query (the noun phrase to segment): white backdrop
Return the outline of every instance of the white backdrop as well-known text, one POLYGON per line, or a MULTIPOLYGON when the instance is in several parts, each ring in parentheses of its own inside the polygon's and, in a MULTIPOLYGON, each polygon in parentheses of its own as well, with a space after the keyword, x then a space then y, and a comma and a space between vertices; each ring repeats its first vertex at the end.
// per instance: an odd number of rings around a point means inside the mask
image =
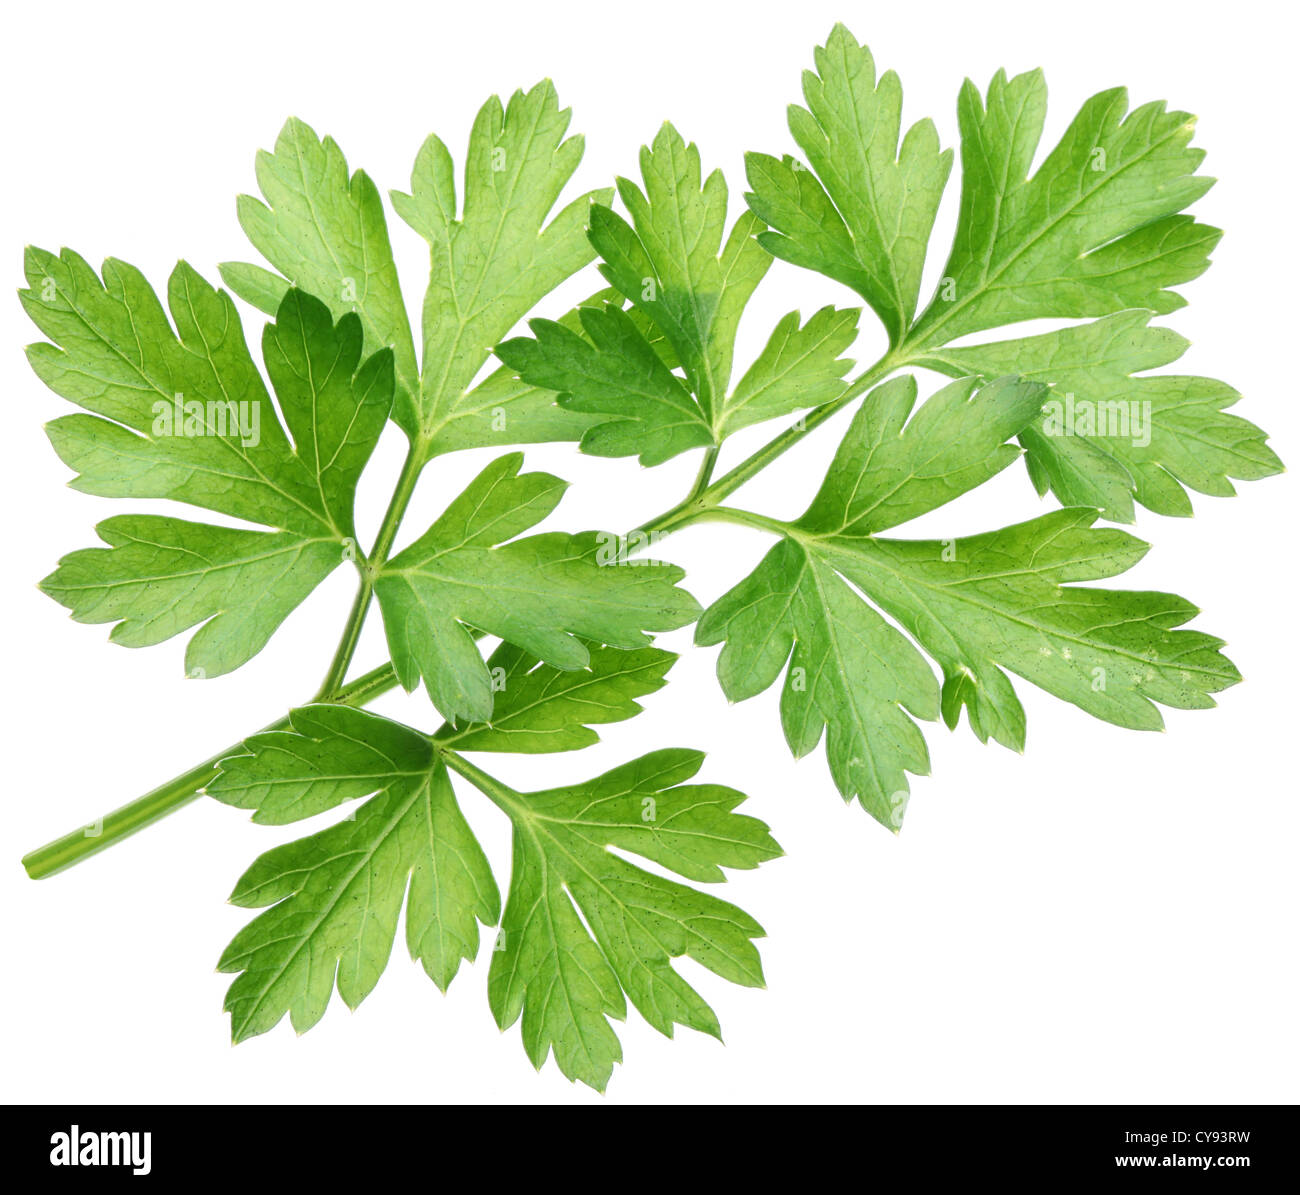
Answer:
MULTIPOLYGON (((1188 595, 1247 678, 1211 712, 1168 712, 1166 734, 1121 732, 1019 683, 1031 727, 1024 757, 928 726, 934 775, 916 782, 905 831, 896 839, 834 793, 821 749, 796 765, 778 733, 776 692, 729 707, 712 676, 715 651, 691 648, 689 629, 660 641, 683 652, 671 684, 582 758, 504 759, 499 771, 529 788, 573 779, 658 745, 707 747, 706 777, 745 789, 788 853, 724 891, 764 923, 767 991, 739 990, 691 968, 722 1020, 727 1046, 684 1030, 670 1043, 632 1016, 607 1101, 1291 1101, 1298 1097, 1294 486, 1284 477, 1247 485, 1237 499, 1198 498, 1191 521, 1141 515, 1135 531, 1157 546, 1122 583, 1188 595)), ((253 157, 291 113, 330 133, 383 188, 405 187, 416 147, 434 129, 459 153, 485 96, 552 76, 587 140, 581 188, 636 171, 636 151, 668 117, 727 175, 739 211, 744 150, 789 151, 783 111, 834 19, 843 19, 905 83, 907 122, 929 114, 954 145, 956 88, 967 73, 983 86, 996 68, 1046 68, 1052 103, 1045 143, 1050 145, 1087 95, 1116 83, 1194 111, 1217 185, 1195 211, 1228 231, 1208 275, 1183 290, 1192 303, 1166 321, 1194 342, 1176 369, 1226 378, 1247 395, 1238 411, 1268 428, 1281 455, 1295 459, 1296 182, 1290 34, 1271 27, 1275 6, 1203 4, 824 4, 471 4, 267 4, 144 5, 24 5, 5 14, 3 259, 16 286, 23 243, 126 258, 159 284, 180 255, 214 281, 217 261, 255 258, 235 222, 234 194, 254 190, 253 157)), ((526 1061, 515 1030, 499 1035, 485 1004, 486 950, 442 998, 399 945, 378 990, 351 1016, 337 999, 320 1025, 300 1039, 287 1026, 231 1050, 215 959, 248 915, 223 900, 256 853, 303 830, 256 828, 240 813, 205 800, 81 867, 34 884, 17 864, 21 853, 141 792, 277 716, 317 683, 351 597, 352 578, 340 569, 249 666, 216 681, 182 680, 183 637, 141 652, 109 645, 106 626, 79 626, 33 587, 64 552, 93 544, 92 524, 116 511, 164 507, 75 494, 40 425, 69 409, 31 375, 20 350, 36 334, 12 299, 0 306, 5 432, 6 799, 3 812, 4 1098, 10 1101, 480 1101, 600 1103, 600 1097, 526 1061)), ((528 450, 528 461, 576 483, 547 527, 629 527, 676 501, 697 466, 690 455, 652 471, 557 446, 528 450)), ((735 582, 766 547, 758 534, 721 526, 686 531, 663 547, 706 604, 735 582)), ((742 495, 756 510, 790 516, 811 496, 845 422, 820 429, 742 495)), ((777 314, 855 300, 828 280, 776 263, 742 329, 738 361, 756 352, 777 314)), ((925 528, 963 534, 1026 518, 1044 509, 1018 465, 925 528)), ((413 535, 488 459, 468 452, 429 468, 405 525, 413 535)), ((402 446, 391 428, 362 485, 362 527, 377 523, 402 446)), ((509 844, 497 813, 468 795, 469 814, 504 880, 509 844)), ((392 221, 408 299, 417 310, 425 267, 421 242, 392 221)), ((430 726, 427 699, 397 694, 375 707, 430 726)), ((939 220, 930 273, 941 264, 954 215, 955 178, 939 220)), ((384 657, 376 614, 357 658, 364 669, 384 657)), ((722 467, 772 433, 771 424, 738 436, 722 467)), ((594 289, 594 271, 572 284, 572 298, 594 289)), ((873 331, 853 355, 874 360, 873 331)))

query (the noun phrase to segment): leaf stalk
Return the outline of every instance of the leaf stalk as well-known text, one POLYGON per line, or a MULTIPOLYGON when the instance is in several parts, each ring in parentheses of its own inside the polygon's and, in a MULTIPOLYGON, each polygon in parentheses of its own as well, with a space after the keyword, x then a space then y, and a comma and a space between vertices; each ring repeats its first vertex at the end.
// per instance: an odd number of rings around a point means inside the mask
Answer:
POLYGON ((427 445, 418 439, 412 441, 370 554, 359 570, 361 575, 357 593, 332 660, 314 700, 318 702, 332 702, 340 689, 355 653, 373 594, 375 580, 389 556, 400 524, 412 497, 421 472, 427 460, 427 445))
MULTIPOLYGON (((707 450, 690 493, 681 502, 635 529, 641 536, 630 550, 639 550, 652 534, 669 534, 697 521, 720 519, 781 533, 786 525, 749 512, 718 504, 810 433, 907 361, 894 349, 852 381, 841 396, 809 412, 721 478, 712 480, 720 449, 715 445, 707 450)), ((361 581, 341 639, 325 678, 313 701, 361 706, 398 685, 390 663, 386 663, 345 686, 343 680, 354 655, 373 593, 374 581, 387 559, 427 457, 427 443, 417 438, 411 445, 370 555, 361 567, 361 581)), ((195 800, 216 773, 219 761, 240 751, 237 743, 124 806, 27 854, 21 861, 33 880, 53 875, 117 843, 195 800)), ((441 751, 447 764, 496 800, 483 784, 498 784, 454 751, 441 751)), ((287 714, 263 730, 283 729, 290 721, 287 714)))
MULTIPOLYGON (((215 774, 220 760, 240 751, 240 744, 235 744, 125 805, 34 850, 23 857, 22 863, 31 879, 43 879, 74 865, 123 840, 195 800, 215 774)), ((339 704, 361 706, 395 687, 398 681, 389 662, 369 672, 341 690, 334 700, 339 704)), ((262 729, 268 732, 285 728, 290 722, 288 714, 262 729)))

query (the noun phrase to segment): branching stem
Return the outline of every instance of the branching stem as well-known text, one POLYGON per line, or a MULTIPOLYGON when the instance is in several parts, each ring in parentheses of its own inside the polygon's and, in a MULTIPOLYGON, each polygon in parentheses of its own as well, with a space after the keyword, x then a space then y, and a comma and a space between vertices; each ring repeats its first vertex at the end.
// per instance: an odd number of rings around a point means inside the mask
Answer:
MULTIPOLYGON (((63 870, 121 841, 196 799, 215 774, 219 760, 239 752, 241 744, 234 744, 141 797, 27 854, 22 862, 30 878, 41 879, 63 870)), ((390 663, 385 663, 342 689, 334 700, 339 704, 362 706, 396 686, 397 680, 390 663)), ((265 727, 266 731, 282 729, 289 724, 288 714, 265 727)))
MULTIPOLYGON (((720 506, 722 500, 750 480, 796 443, 906 362, 895 349, 852 381, 840 397, 809 412, 721 478, 712 480, 719 452, 718 445, 708 448, 690 493, 681 502, 635 529, 643 535, 633 550, 649 542, 650 534, 668 534, 696 521, 727 520, 782 534, 783 524, 754 513, 720 506)), ((374 590, 374 581, 387 559, 427 457, 427 444, 419 439, 412 442, 372 551, 361 567, 361 582, 338 647, 314 701, 361 706, 398 685, 390 662, 345 685, 343 681, 355 651, 374 590)), ((44 878, 92 856, 195 800, 215 774, 219 760, 240 751, 237 743, 128 804, 29 853, 22 861, 31 879, 44 878)), ((445 752, 448 765, 476 783, 487 776, 454 752, 445 752)), ((288 724, 288 714, 264 729, 281 729, 288 724)))
POLYGON ((375 578, 388 559, 400 524, 412 497, 421 472, 427 460, 427 444, 417 439, 412 441, 371 552, 361 567, 361 577, 357 593, 337 648, 325 677, 314 699, 317 703, 332 701, 342 686, 356 649, 373 594, 375 578))

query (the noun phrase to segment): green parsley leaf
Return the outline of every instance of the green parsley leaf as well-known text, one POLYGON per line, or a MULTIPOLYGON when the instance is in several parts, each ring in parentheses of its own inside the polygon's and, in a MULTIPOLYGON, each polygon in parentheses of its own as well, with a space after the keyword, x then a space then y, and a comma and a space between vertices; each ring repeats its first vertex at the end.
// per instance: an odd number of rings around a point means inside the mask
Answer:
POLYGON ((1088 588, 1064 583, 1108 578, 1126 570, 1145 554, 1148 545, 1119 531, 1090 529, 1099 512, 1088 509, 1067 509, 994 532, 947 541, 829 540, 820 545, 825 558, 903 625, 943 667, 949 699, 959 692, 981 741, 991 736, 1016 750, 1024 747, 1024 712, 999 667, 1010 671, 1097 717, 1130 729, 1157 730, 1164 724, 1155 702, 1179 709, 1211 708, 1210 695, 1237 682, 1241 676, 1218 650, 1224 641, 1199 631, 1175 630, 1198 613, 1190 603, 1169 594, 1088 588))
POLYGON ((258 807, 258 820, 276 823, 301 818, 344 801, 374 793, 351 817, 324 831, 265 852, 241 877, 229 899, 240 907, 270 907, 236 935, 217 964, 220 971, 239 973, 225 998, 235 1042, 271 1030, 287 1012, 296 1031, 303 1032, 322 1018, 336 984, 344 1003, 355 1009, 374 987, 387 964, 404 898, 407 947, 438 986, 445 991, 463 959, 474 959, 479 945, 478 923, 494 924, 499 916, 499 896, 488 862, 458 806, 444 765, 424 735, 362 711, 339 707, 310 707, 292 712, 292 730, 254 736, 246 745, 250 754, 229 759, 208 792, 229 804, 258 807))
POLYGON ((518 338, 498 346, 497 355, 524 378, 560 392, 560 403, 566 410, 620 416, 617 420, 601 421, 583 434, 582 448, 591 454, 606 456, 639 455, 643 464, 656 465, 690 448, 713 443, 713 433, 702 411, 682 380, 672 372, 625 311, 611 303, 599 308, 580 308, 581 333, 539 318, 529 322, 536 339, 518 338))
POLYGON ((489 793, 515 822, 511 886, 489 976, 489 1000, 496 1020, 504 1030, 522 1015, 522 1038, 529 1057, 539 1069, 552 1051, 563 1074, 603 1091, 622 1050, 608 1021, 625 1017, 624 992, 649 1024, 670 1037, 676 1023, 720 1037, 716 1015, 699 994, 670 966, 673 958, 686 956, 729 981, 746 986, 763 986, 761 963, 751 940, 764 934, 757 922, 731 904, 633 865, 608 848, 636 854, 691 880, 721 881, 722 867, 751 868, 782 853, 761 821, 732 812, 744 796, 720 785, 684 785, 702 766, 701 752, 662 749, 581 784, 522 795, 499 784, 489 793))
POLYGON ((929 762, 919 731, 906 715, 932 719, 940 710, 951 727, 964 706, 976 735, 1021 750, 1025 736, 1024 712, 1004 669, 1103 719, 1136 730, 1162 726, 1156 702, 1178 709, 1212 706, 1211 694, 1236 682, 1240 675, 1218 651, 1222 641, 1198 631, 1175 630, 1197 613, 1189 603, 1167 594, 1105 590, 1065 584, 1114 576, 1137 563, 1147 546, 1122 532, 1091 529, 1098 511, 1067 509, 989 534, 944 540, 909 541, 880 538, 876 533, 934 509, 992 477, 1018 454, 1003 442, 1035 418, 1045 392, 1042 384, 1007 378, 977 389, 970 378, 943 387, 908 420, 917 392, 910 377, 879 386, 861 406, 816 498, 800 520, 779 527, 784 535, 755 571, 705 611, 697 628, 697 643, 724 643, 717 670, 726 695, 739 701, 768 688, 788 663, 780 712, 787 740, 796 757, 811 752, 828 726, 827 750, 833 777, 846 800, 855 796, 879 821, 897 828, 907 800, 906 772, 925 775, 929 762), (914 647, 843 582, 898 621, 944 671, 942 695, 914 647))
POLYGON ((502 643, 487 660, 495 699, 490 723, 473 723, 459 729, 447 725, 435 735, 436 741, 459 750, 523 753, 548 753, 580 749, 599 741, 591 726, 628 720, 642 710, 634 699, 658 690, 677 656, 654 647, 630 651, 588 644, 589 662, 584 669, 562 670, 547 664, 510 643, 502 643))
POLYGON ((918 393, 915 378, 905 374, 874 390, 849 427, 815 499, 796 525, 819 535, 867 536, 911 520, 943 505, 994 476, 1020 455, 1017 449, 1005 443, 1038 415, 1047 391, 1043 385, 1005 377, 977 389, 978 380, 970 377, 941 388, 910 418, 918 393))
POLYGON ((337 541, 328 537, 308 538, 294 533, 240 530, 151 515, 127 515, 104 520, 95 529, 108 548, 80 549, 62 557, 56 570, 41 582, 41 590, 71 611, 74 620, 87 623, 116 622, 109 638, 126 647, 152 646, 202 623, 188 644, 184 661, 188 676, 213 677, 234 670, 259 652, 282 622, 343 559, 337 541))
POLYGON ((670 124, 664 124, 651 147, 642 147, 640 162, 645 192, 627 178, 618 178, 619 195, 633 217, 631 226, 606 206, 592 209, 591 242, 603 259, 601 270, 609 282, 660 329, 673 347, 707 421, 712 423, 727 389, 739 319, 746 304, 771 262, 752 237, 760 225, 748 212, 738 218, 724 242, 728 188, 719 169, 703 180, 698 149, 685 141, 670 124))
POLYGON ((595 191, 570 203, 545 228, 546 217, 582 155, 582 138, 563 139, 570 113, 559 109, 553 86, 547 81, 503 104, 494 97, 479 111, 471 138, 462 218, 457 219, 454 170, 444 142, 431 135, 417 157, 410 194, 393 194, 394 207, 431 245, 431 272, 423 319, 426 374, 422 380, 395 269, 382 202, 364 170, 350 175, 339 145, 295 118, 286 123, 273 152, 257 156, 258 181, 266 201, 240 196, 239 219, 251 241, 279 273, 246 263, 224 263, 221 275, 234 292, 263 311, 273 312, 291 282, 319 296, 338 315, 354 310, 362 319, 367 349, 393 347, 398 385, 392 416, 409 435, 425 437, 427 457, 491 442, 503 445, 579 438, 593 421, 555 406, 555 393, 522 383, 504 368, 473 384, 493 345, 548 292, 593 257, 583 230, 590 200, 611 198, 611 190, 595 191))
POLYGON ((853 289, 867 301, 883 322, 894 345, 903 339, 915 311, 928 241, 951 165, 952 150, 940 151, 936 129, 928 118, 910 127, 900 144, 902 94, 898 76, 890 70, 877 80, 874 58, 843 25, 836 25, 825 46, 815 50, 816 73, 804 73, 803 89, 808 108, 789 107, 789 127, 815 174, 790 157, 780 159, 754 152, 745 157, 751 192, 746 197, 752 211, 773 228, 759 235, 760 243, 776 257, 825 273, 853 289))
POLYGON ((263 357, 297 455, 314 483, 318 502, 332 528, 354 538, 353 506, 357 482, 386 423, 393 396, 393 358, 389 352, 379 352, 356 369, 363 348, 359 320, 341 316, 336 326, 325 307, 299 290, 292 290, 283 299, 274 324, 267 325, 263 338, 263 357))
MULTIPOLYGON (((514 862, 509 896, 489 975, 489 1003, 503 1030, 523 1014, 524 1047, 538 1068, 552 1050, 563 1073, 602 1090, 622 1052, 607 1018, 625 1016, 624 992, 651 1025, 670 1036, 676 1023, 720 1035, 713 1009, 671 967, 672 958, 686 956, 741 986, 762 986, 762 967, 752 941, 764 932, 754 920, 727 902, 628 863, 609 848, 639 855, 692 881, 720 882, 723 867, 750 868, 781 853, 762 822, 733 812, 743 794, 715 784, 687 785, 704 761, 700 752, 663 749, 584 783, 535 793, 518 793, 453 756, 452 760, 514 823, 514 862)), ((369 797, 347 822, 267 852, 241 877, 231 900, 246 907, 272 906, 241 931, 222 955, 220 970, 239 973, 226 999, 235 1041, 270 1030, 287 1012, 300 1033, 321 1019, 335 987, 353 1009, 371 991, 387 963, 407 885, 407 941, 412 954, 444 991, 464 960, 478 954, 478 922, 495 923, 500 901, 488 864, 456 803, 438 740, 374 715, 342 707, 314 706, 292 711, 292 729, 256 735, 245 743, 246 753, 226 759, 208 791, 225 803, 256 810, 255 820, 278 824, 307 817, 350 800, 369 797)), ((525 699, 544 720, 549 702, 567 717, 573 693, 542 695, 535 688, 525 699)))
POLYGON ((1191 515, 1192 509, 1183 485, 1210 495, 1229 496, 1235 492, 1229 478, 1256 479, 1278 472, 1282 464, 1265 443, 1265 432, 1225 410, 1241 397, 1227 384, 1205 377, 1166 375, 1133 376, 1178 360, 1189 343, 1170 329, 1149 327, 1150 311, 1125 311, 1089 323, 1023 339, 935 350, 920 358, 920 363, 954 376, 1019 374, 1053 383, 1055 394, 1042 418, 1021 433, 1030 472, 1040 493, 1052 490, 1066 505, 1095 506, 1112 520, 1132 522, 1134 499, 1161 515, 1191 515))
POLYGON ((244 753, 222 759, 220 773, 204 790, 227 805, 254 811, 252 821, 267 825, 283 825, 317 815, 343 803, 409 784, 423 777, 433 765, 433 754, 425 736, 399 723, 352 707, 322 704, 300 707, 290 712, 291 730, 265 732, 249 737, 243 744, 244 753))
POLYGON ((344 154, 331 137, 320 138, 304 121, 291 117, 282 128, 273 152, 259 151, 256 161, 257 180, 266 203, 244 194, 238 198, 239 221, 250 241, 280 274, 242 263, 225 263, 221 268, 222 278, 234 293, 272 316, 279 307, 279 289, 295 285, 326 303, 337 320, 350 311, 360 316, 367 355, 386 347, 393 349, 398 390, 397 409, 406 410, 418 383, 413 341, 390 244, 381 196, 368 175, 360 169, 350 175, 344 154))
POLYGON ((1191 115, 1151 102, 1128 112, 1127 92, 1118 87, 1088 99, 1058 144, 1030 178, 1029 173, 1046 116, 1046 84, 1037 70, 1009 80, 998 71, 985 98, 969 80, 963 86, 957 108, 962 137, 962 202, 956 237, 944 274, 952 286, 943 287, 910 336, 911 342, 930 348, 968 333, 1032 318, 1098 316, 1140 306, 1164 315, 1185 302, 1168 288, 1202 274, 1220 233, 1178 213, 1210 189, 1213 180, 1195 175, 1204 153, 1189 146, 1195 123, 1191 115))
POLYGON ((843 377, 854 363, 841 357, 857 337, 858 310, 826 306, 817 311, 806 323, 800 325, 798 312, 790 312, 779 321, 760 355, 742 378, 725 404, 722 426, 724 436, 747 426, 835 400, 844 390, 843 377))
POLYGON ((571 113, 560 108, 553 85, 548 80, 527 92, 516 92, 505 107, 494 96, 479 112, 471 132, 461 218, 457 219, 454 167, 447 146, 431 134, 416 158, 409 194, 393 194, 394 209, 431 245, 431 272, 423 310, 423 371, 418 398, 411 409, 398 409, 396 418, 408 432, 434 442, 443 428, 477 402, 467 391, 496 343, 549 292, 593 258, 585 233, 591 202, 609 198, 609 191, 591 192, 572 201, 547 223, 548 214, 582 158, 583 138, 565 136, 571 113))
POLYGON ((32 345, 27 353, 36 373, 56 392, 92 413, 59 417, 47 429, 61 458, 79 472, 74 487, 105 496, 174 499, 274 528, 268 532, 231 529, 158 516, 124 516, 102 522, 97 531, 110 548, 73 552, 41 585, 83 622, 121 622, 111 637, 128 647, 154 644, 203 622, 187 651, 186 664, 192 675, 216 676, 239 666, 261 649, 279 624, 355 546, 352 507, 357 480, 387 419, 394 385, 392 354, 383 350, 362 362, 362 330, 355 314, 333 321, 325 305, 297 290, 287 291, 264 337, 263 352, 284 420, 283 424, 245 344, 232 301, 182 262, 173 272, 167 292, 174 329, 149 285, 132 266, 109 260, 102 282, 84 260, 68 250, 58 257, 32 248, 26 259, 30 287, 20 297, 37 326, 55 342, 32 345))
POLYGON ((833 277, 865 297, 888 330, 893 366, 924 365, 955 376, 1023 374, 1053 386, 1061 406, 1021 436, 1031 477, 1040 494, 1050 490, 1066 505, 1093 505, 1116 521, 1132 521, 1134 499, 1162 514, 1190 514, 1185 485, 1210 494, 1232 494, 1229 477, 1257 478, 1281 469, 1261 430, 1223 411, 1238 395, 1221 381, 1168 375, 1134 379, 1132 374, 1176 360, 1186 343, 1163 329, 1146 329, 1151 313, 1167 314, 1184 304, 1173 288, 1202 274, 1221 233, 1183 213, 1214 181, 1197 175, 1203 152, 1190 147, 1194 118, 1154 102, 1131 110, 1123 88, 1092 96, 1031 176, 1046 115, 1046 88, 1041 72, 994 77, 985 96, 968 80, 958 102, 962 160, 961 202, 954 241, 936 295, 914 323, 917 289, 949 162, 927 120, 914 125, 899 145, 901 90, 892 72, 876 80, 873 57, 838 25, 803 81, 808 110, 792 107, 789 127, 810 165, 760 154, 747 155, 750 208, 773 227, 758 238, 774 255, 833 277), (1106 317, 1091 325, 995 344, 944 347, 972 333, 1034 318, 1106 317))
POLYGON ((631 225, 602 204, 591 210, 591 241, 603 257, 601 269, 621 301, 580 308, 577 328, 535 318, 530 323, 533 338, 519 337, 499 345, 496 354, 525 380, 558 393, 558 403, 565 410, 609 417, 582 433, 581 449, 596 456, 639 456, 644 465, 657 465, 691 448, 717 444, 739 428, 837 398, 844 390, 843 377, 853 362, 840 357, 856 336, 857 311, 824 308, 801 326, 797 311, 782 318, 757 361, 729 394, 736 334, 743 309, 771 262, 753 236, 762 226, 749 212, 739 218, 725 241, 727 188, 720 170, 702 180, 699 151, 667 124, 640 157, 645 189, 619 178, 619 192, 632 217, 631 225), (622 298, 633 304, 630 312, 622 310, 622 298))
POLYGON ((720 683, 729 700, 742 701, 767 689, 786 668, 780 708, 782 728, 796 759, 813 751, 827 727, 827 755, 833 779, 846 800, 855 797, 883 825, 898 826, 909 788, 905 773, 929 774, 929 758, 924 738, 909 716, 931 720, 939 716, 939 688, 926 662, 912 644, 846 585, 831 563, 793 538, 783 538, 768 552, 756 569, 706 610, 697 627, 696 642, 704 646, 724 642, 717 669, 720 683))
POLYGON ((620 648, 638 648, 650 642, 644 631, 672 629, 692 622, 699 612, 698 603, 676 584, 683 575, 679 568, 647 561, 621 562, 612 535, 605 546, 596 532, 579 535, 552 533, 512 539, 547 515, 559 501, 566 484, 544 472, 518 475, 523 455, 514 452, 490 464, 421 537, 386 564, 376 584, 395 672, 409 691, 423 678, 433 704, 451 721, 489 721, 493 707, 492 680, 469 628, 501 637, 561 669, 585 668, 590 652, 575 635, 620 648))

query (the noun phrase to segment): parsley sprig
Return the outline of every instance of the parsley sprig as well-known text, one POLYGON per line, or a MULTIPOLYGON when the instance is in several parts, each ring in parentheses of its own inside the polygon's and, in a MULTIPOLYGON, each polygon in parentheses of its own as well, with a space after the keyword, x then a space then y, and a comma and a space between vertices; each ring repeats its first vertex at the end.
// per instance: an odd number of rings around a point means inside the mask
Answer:
POLYGON ((731 220, 727 183, 670 124, 640 154, 640 177, 561 201, 583 154, 549 81, 479 110, 462 171, 438 136, 427 139, 394 210, 428 244, 430 271, 416 334, 402 299, 380 192, 331 139, 292 119, 256 167, 262 198, 240 197, 239 221, 266 264, 223 264, 228 289, 268 317, 257 363, 230 295, 181 262, 161 298, 133 267, 29 250, 23 303, 46 339, 28 351, 38 376, 82 411, 53 421, 49 436, 83 491, 113 498, 164 498, 241 521, 240 527, 154 515, 114 516, 97 527, 104 545, 67 555, 42 586, 80 621, 113 623, 113 641, 143 647, 192 630, 185 661, 192 675, 215 676, 243 665, 336 566, 355 568, 357 594, 319 689, 282 719, 105 818, 95 838, 77 831, 25 857, 33 878, 66 868, 206 793, 275 826, 347 807, 342 821, 261 855, 238 881, 231 900, 261 910, 222 954, 234 1039, 320 1020, 335 991, 353 1008, 372 990, 389 959, 403 908, 408 951, 443 990, 495 926, 488 1002, 503 1029, 518 1020, 529 1058, 603 1090, 621 1050, 611 1025, 631 1005, 668 1036, 679 1023, 718 1036, 717 1016, 671 964, 683 956, 742 986, 762 984, 755 920, 701 887, 780 854, 764 823, 736 812, 743 794, 696 778, 701 752, 667 747, 561 787, 521 793, 483 769, 477 756, 579 751, 664 685, 675 656, 653 645, 653 633, 696 623, 697 643, 720 646, 717 677, 728 698, 745 700, 782 679, 780 724, 796 757, 824 743, 834 785, 890 829, 901 826, 911 776, 929 771, 923 722, 965 718, 978 738, 1022 749, 1027 727, 1012 675, 1121 727, 1158 729, 1161 707, 1201 708, 1240 677, 1181 597, 1092 585, 1130 569, 1148 546, 1118 528, 1141 505, 1162 514, 1190 514, 1189 490, 1216 495, 1281 468, 1260 430, 1227 410, 1240 396, 1218 380, 1149 372, 1176 361, 1187 342, 1153 321, 1176 310, 1221 235, 1184 211, 1208 189, 1189 116, 1109 90, 1091 98, 1035 170, 1047 99, 1040 72, 963 86, 959 100, 961 205, 937 293, 921 304, 923 269, 953 157, 928 119, 902 130, 900 84, 841 26, 817 52, 789 128, 801 156, 748 154, 746 210, 731 220), (565 482, 525 468, 518 446, 550 441, 654 466, 688 451, 701 456, 696 480, 682 499, 628 534, 532 532, 562 501, 565 482), (727 523, 774 539, 760 564, 702 612, 678 568, 633 559, 654 538, 698 522, 727 523), (856 400, 862 400, 807 511, 782 521, 728 500, 794 444, 856 400), (916 540, 897 529, 960 498, 1023 457, 1035 488, 1062 508, 985 534, 916 540), (774 257, 824 275, 842 289, 816 313, 783 315, 753 360, 736 361, 738 323, 774 257), (505 448, 409 547, 393 549, 418 479, 441 455, 485 444, 505 448), (408 450, 379 529, 363 549, 352 517, 356 483, 389 419, 405 434, 408 450), (514 855, 506 896, 459 806, 474 791, 511 821, 514 855), (444 722, 429 733, 360 708, 393 687, 423 688, 444 722), (595 260, 606 287, 557 319, 532 314, 554 289, 595 260), (361 628, 377 604, 392 658, 349 683, 361 628), (881 320, 888 346, 879 361, 853 372, 861 308, 836 305, 847 293, 881 320), (798 417, 719 476, 726 439, 742 427, 798 417), (1047 334, 971 340, 1039 317, 1071 322, 1047 334), (951 379, 924 398, 916 369, 951 379))

